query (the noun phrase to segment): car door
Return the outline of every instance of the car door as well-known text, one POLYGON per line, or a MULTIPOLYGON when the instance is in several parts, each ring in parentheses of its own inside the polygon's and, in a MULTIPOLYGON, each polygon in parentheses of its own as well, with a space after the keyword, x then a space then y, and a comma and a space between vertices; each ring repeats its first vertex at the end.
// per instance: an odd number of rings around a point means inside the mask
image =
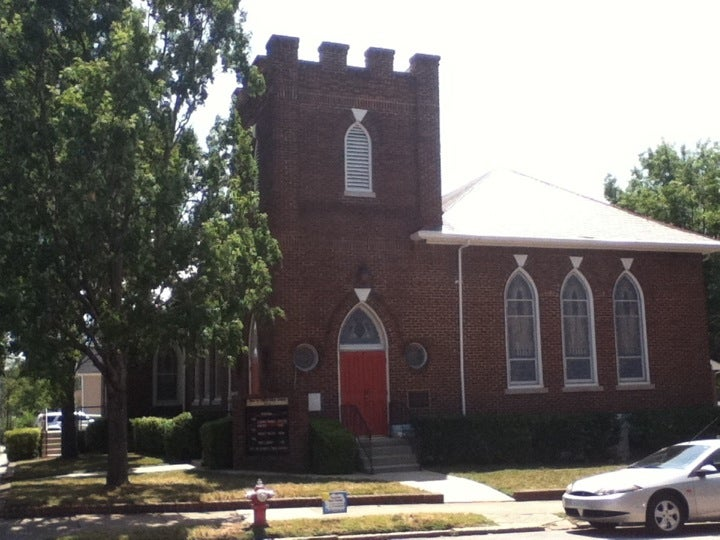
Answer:
POLYGON ((697 509, 697 517, 708 518, 720 518, 720 450, 716 450, 708 459, 704 464, 714 465, 718 472, 698 477, 693 485, 695 494, 697 509))

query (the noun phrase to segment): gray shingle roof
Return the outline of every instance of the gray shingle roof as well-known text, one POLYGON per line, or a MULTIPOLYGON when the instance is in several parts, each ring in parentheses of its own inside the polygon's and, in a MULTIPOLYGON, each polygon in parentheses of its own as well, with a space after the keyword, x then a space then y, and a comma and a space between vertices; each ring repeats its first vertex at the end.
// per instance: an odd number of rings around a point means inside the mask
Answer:
POLYGON ((514 171, 492 171, 443 197, 443 225, 441 231, 420 230, 412 236, 429 243, 597 249, 618 249, 640 251, 707 253, 720 251, 720 241, 658 222, 615 207, 611 205, 514 171))

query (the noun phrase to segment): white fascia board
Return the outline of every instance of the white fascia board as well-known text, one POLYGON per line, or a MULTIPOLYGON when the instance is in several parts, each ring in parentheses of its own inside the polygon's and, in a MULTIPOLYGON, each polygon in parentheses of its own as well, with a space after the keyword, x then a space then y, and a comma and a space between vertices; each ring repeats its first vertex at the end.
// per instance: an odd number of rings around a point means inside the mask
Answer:
POLYGON ((520 237, 476 236, 457 235, 444 233, 437 231, 425 231, 421 230, 411 235, 411 239, 415 241, 424 241, 428 244, 443 245, 465 245, 495 247, 513 247, 571 249, 613 250, 622 251, 669 252, 707 254, 720 252, 720 242, 676 243, 642 242, 587 239, 567 239, 520 237))

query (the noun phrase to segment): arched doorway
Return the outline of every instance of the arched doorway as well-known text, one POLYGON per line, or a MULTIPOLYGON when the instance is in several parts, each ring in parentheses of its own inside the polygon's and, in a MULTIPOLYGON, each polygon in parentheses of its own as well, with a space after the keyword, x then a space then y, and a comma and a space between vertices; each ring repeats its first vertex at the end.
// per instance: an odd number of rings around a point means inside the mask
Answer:
POLYGON ((359 305, 351 311, 344 321, 339 338, 339 359, 340 403, 343 408, 354 407, 362 416, 373 435, 388 435, 388 391, 386 341, 382 326, 376 316, 365 305, 359 305))

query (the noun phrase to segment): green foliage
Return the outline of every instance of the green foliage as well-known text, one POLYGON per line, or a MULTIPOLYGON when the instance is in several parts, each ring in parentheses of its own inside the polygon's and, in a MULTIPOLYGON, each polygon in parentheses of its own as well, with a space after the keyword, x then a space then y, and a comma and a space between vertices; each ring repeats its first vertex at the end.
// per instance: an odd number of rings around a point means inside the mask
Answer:
POLYGON ((97 418, 91 423, 89 423, 85 431, 85 450, 89 452, 102 453, 107 452, 108 442, 108 424, 106 418, 97 418))
POLYGON ((618 444, 620 437, 620 421, 615 413, 591 413, 572 415, 537 415, 532 417, 532 457, 534 462, 551 464, 562 463, 600 463, 615 459, 616 455, 614 447, 618 444))
POLYGON ((421 418, 415 420, 415 445, 419 460, 424 465, 472 464, 482 466, 516 464, 520 465, 531 464, 583 463, 607 459, 612 456, 612 448, 618 441, 619 426, 614 414, 594 414, 580 415, 475 415, 464 417, 447 417, 421 418))
POLYGON ((698 406, 692 407, 667 409, 663 410, 649 410, 634 412, 628 415, 630 447, 634 456, 641 457, 666 446, 697 438, 714 438, 720 435, 720 409, 716 406, 698 406))
POLYGON ((338 421, 326 419, 313 419, 310 423, 310 471, 316 474, 348 474, 355 471, 358 462, 357 449, 353 435, 338 421))
MULTIPOLYGON (((639 156, 639 165, 633 169, 630 181, 625 190, 620 189, 615 178, 609 175, 605 180, 605 196, 610 202, 628 210, 689 230, 716 238, 720 237, 720 142, 698 142, 695 149, 689 149, 682 145, 679 149, 663 141, 657 148, 648 150, 639 156)), ((711 343, 711 358, 720 358, 720 256, 713 254, 706 259, 704 267, 708 294, 708 309, 711 343)))
POLYGON ((12 430, 6 431, 4 435, 8 460, 12 462, 17 461, 37 458, 39 454, 41 436, 41 432, 39 428, 21 428, 12 430))
POLYGON ((132 428, 133 440, 133 447, 136 452, 158 457, 165 457, 165 435, 172 423, 171 419, 155 417, 141 417, 131 419, 130 423, 132 428))
POLYGON ((110 430, 108 484, 115 486, 127 482, 127 432, 118 426, 125 426, 126 374, 129 358, 149 358, 158 345, 178 344, 190 358, 202 356, 211 344, 232 360, 242 354, 245 341, 243 324, 252 314, 269 319, 279 312, 269 306, 270 270, 280 257, 278 245, 270 235, 255 192, 256 170, 248 139, 237 118, 219 122, 204 152, 189 125, 193 114, 203 103, 216 66, 233 71, 245 85, 261 91, 262 79, 247 65, 247 42, 238 0, 186 0, 139 1, 61 0, 45 3, 10 0, 0 2, 0 239, 0 329, 10 331, 26 351, 65 374, 68 350, 90 358, 104 375, 108 390, 107 417, 116 428, 110 430))
POLYGON ((233 467, 233 421, 231 417, 225 417, 219 419, 207 422, 202 425, 200 429, 200 434, 202 446, 202 457, 204 466, 213 469, 228 469, 233 467))
POLYGON ((172 463, 188 463, 194 459, 201 457, 201 451, 199 429, 197 422, 190 412, 184 412, 170 420, 164 433, 164 454, 167 460, 172 463))
POLYGON ((5 420, 5 428, 10 429, 34 426, 36 415, 46 408, 51 409, 56 403, 53 399, 52 389, 49 381, 35 377, 26 370, 26 363, 20 358, 7 362, 2 379, 2 389, 3 399, 0 405, 3 409, 3 416, 5 420))

